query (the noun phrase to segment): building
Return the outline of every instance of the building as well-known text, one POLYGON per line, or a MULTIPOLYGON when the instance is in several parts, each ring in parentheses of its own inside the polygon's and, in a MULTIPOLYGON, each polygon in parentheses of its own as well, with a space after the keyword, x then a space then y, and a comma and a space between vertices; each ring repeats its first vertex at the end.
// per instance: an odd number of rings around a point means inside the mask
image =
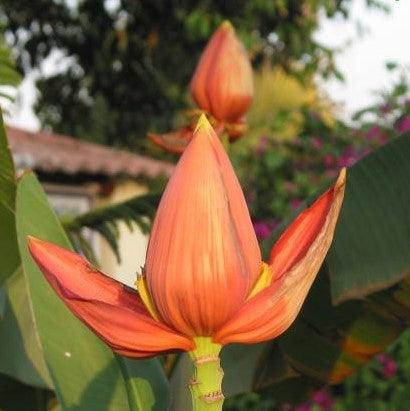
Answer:
MULTIPOLYGON (((147 179, 163 176, 169 176, 173 169, 173 165, 146 157, 79 140, 71 137, 42 132, 31 132, 7 126, 7 134, 17 169, 33 169, 37 174, 44 187, 50 201, 58 215, 77 215, 88 211, 97 206, 119 202, 147 192, 147 179)), ((102 237, 94 234, 90 238, 103 271, 130 285, 134 283, 136 274, 144 264, 147 242, 147 238, 136 226, 132 232, 124 224, 120 224, 120 237, 119 246, 121 257, 121 263, 117 262, 115 255, 102 237)))

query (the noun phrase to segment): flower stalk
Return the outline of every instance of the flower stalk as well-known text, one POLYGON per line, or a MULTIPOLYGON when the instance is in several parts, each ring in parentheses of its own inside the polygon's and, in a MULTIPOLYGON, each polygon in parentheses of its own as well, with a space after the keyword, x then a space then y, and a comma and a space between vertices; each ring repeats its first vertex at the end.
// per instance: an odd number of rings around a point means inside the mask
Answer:
POLYGON ((194 339, 196 346, 195 350, 189 352, 194 368, 194 373, 189 385, 191 395, 193 411, 217 411, 222 410, 224 400, 224 396, 222 392, 222 380, 224 374, 220 364, 219 354, 222 346, 213 342, 210 337, 196 337, 194 339))

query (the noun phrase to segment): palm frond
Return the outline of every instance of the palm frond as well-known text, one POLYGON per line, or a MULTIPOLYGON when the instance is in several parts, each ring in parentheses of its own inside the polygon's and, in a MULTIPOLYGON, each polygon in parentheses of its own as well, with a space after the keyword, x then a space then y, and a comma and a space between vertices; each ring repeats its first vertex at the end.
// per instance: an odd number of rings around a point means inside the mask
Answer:
POLYGON ((123 202, 96 208, 88 212, 72 218, 62 220, 64 228, 73 242, 91 261, 96 262, 96 258, 91 247, 83 233, 83 229, 87 228, 99 233, 107 242, 114 253, 119 263, 121 260, 118 243, 120 233, 119 228, 119 223, 124 222, 130 231, 133 231, 133 224, 137 225, 143 233, 148 233, 160 198, 160 194, 149 194, 135 197, 123 202))

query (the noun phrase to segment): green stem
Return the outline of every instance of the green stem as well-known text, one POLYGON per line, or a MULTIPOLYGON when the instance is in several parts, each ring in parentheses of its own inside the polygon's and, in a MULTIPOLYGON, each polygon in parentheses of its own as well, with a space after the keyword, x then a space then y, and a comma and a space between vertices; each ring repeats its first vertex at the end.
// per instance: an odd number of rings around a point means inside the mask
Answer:
POLYGON ((193 411, 221 411, 223 405, 224 397, 222 393, 222 387, 223 371, 220 365, 219 353, 221 349, 221 345, 213 343, 211 337, 195 337, 196 349, 189 353, 194 365, 194 374, 190 382, 190 389, 193 407, 193 411))

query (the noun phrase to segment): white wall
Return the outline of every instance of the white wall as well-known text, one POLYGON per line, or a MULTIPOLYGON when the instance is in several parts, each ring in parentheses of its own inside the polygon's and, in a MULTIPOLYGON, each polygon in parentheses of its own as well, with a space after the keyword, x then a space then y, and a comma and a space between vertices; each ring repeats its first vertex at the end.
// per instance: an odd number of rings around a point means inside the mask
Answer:
MULTIPOLYGON (((136 272, 140 273, 142 267, 145 263, 145 257, 148 240, 148 236, 144 235, 135 224, 131 233, 129 229, 125 223, 120 223, 120 236, 119 247, 121 259, 121 263, 118 263, 114 254, 105 240, 99 236, 97 243, 97 251, 102 270, 114 278, 134 288, 134 283, 136 279, 136 272)), ((99 202, 100 205, 124 201, 132 197, 146 193, 146 187, 138 184, 132 181, 126 181, 117 184, 112 194, 109 198, 99 202)))

